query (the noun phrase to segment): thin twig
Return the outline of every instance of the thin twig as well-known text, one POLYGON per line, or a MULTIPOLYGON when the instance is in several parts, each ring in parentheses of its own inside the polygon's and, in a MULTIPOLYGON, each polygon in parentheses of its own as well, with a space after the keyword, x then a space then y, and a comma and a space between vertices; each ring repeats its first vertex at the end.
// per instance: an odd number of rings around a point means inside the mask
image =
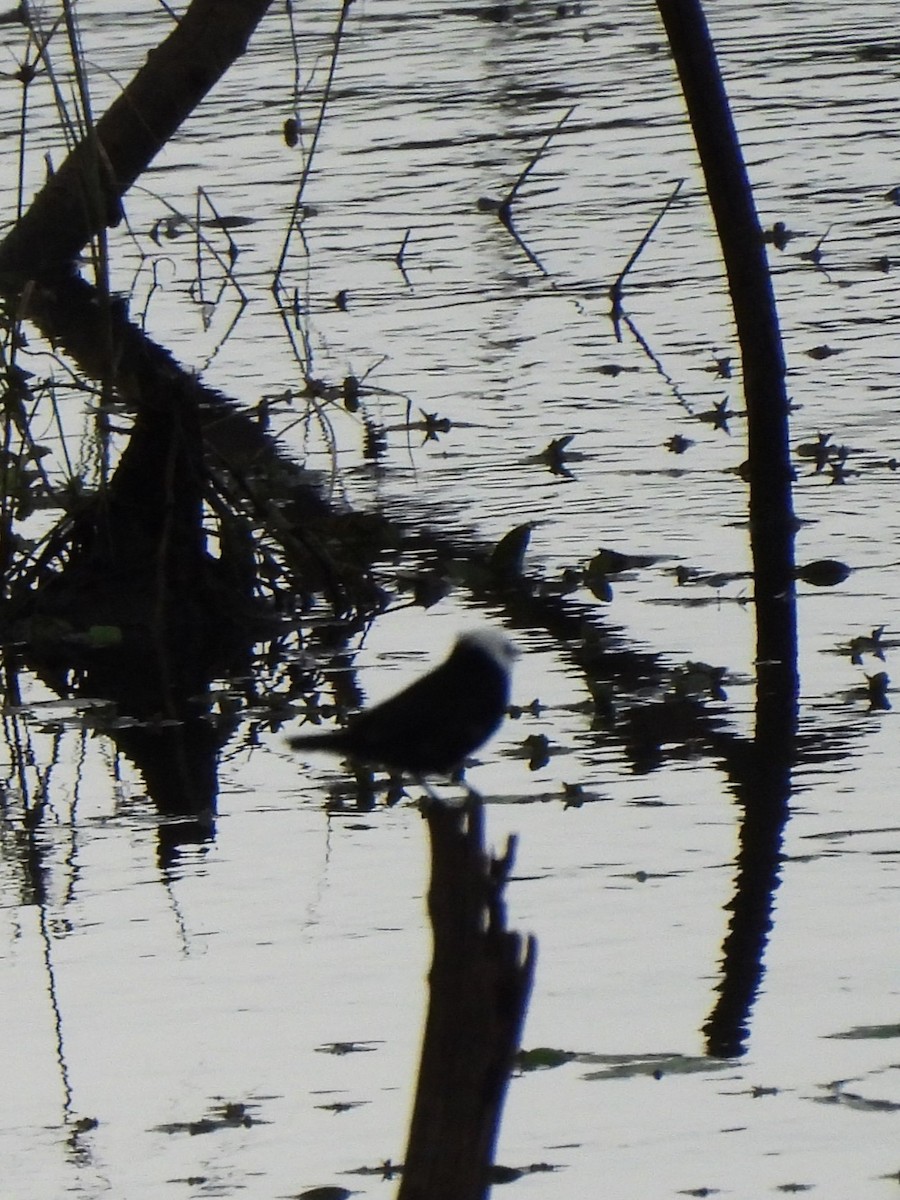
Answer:
POLYGON ((330 99, 332 87, 337 65, 339 51, 346 22, 353 0, 343 0, 334 37, 334 43, 328 74, 310 147, 305 161, 273 283, 273 290, 277 290, 285 264, 292 233, 299 213, 306 184, 310 174, 318 142, 324 123, 325 112, 330 99))
POLYGON ((549 132, 544 141, 520 174, 499 206, 498 213, 501 221, 510 233, 513 234, 511 208, 516 195, 527 177, 540 159, 544 154, 553 138, 557 135, 576 109, 573 105, 560 119, 554 128, 549 132))
POLYGON ((403 238, 394 260, 397 267, 403 277, 405 283, 409 286, 409 280, 405 268, 405 252, 411 238, 412 230, 412 226, 406 230, 403 238))
POLYGON ((530 173, 546 151, 550 143, 557 135, 576 109, 573 105, 560 119, 552 130, 548 133, 543 142, 524 168, 497 208, 498 217, 503 225, 532 263, 545 275, 549 273, 538 258, 523 240, 513 225, 512 207, 515 197, 530 173))
POLYGON ((622 297, 624 281, 627 275, 650 240, 661 221, 679 194, 685 180, 679 179, 672 192, 616 279, 609 289, 609 296, 612 303, 611 316, 614 325, 617 342, 621 340, 620 322, 623 314, 622 297))

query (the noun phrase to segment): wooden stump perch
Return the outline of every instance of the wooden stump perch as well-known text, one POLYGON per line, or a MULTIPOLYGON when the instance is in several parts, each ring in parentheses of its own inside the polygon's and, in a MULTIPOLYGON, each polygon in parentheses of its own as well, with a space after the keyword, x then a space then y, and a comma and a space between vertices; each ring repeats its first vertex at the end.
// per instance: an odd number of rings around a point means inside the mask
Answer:
POLYGON ((479 1200, 488 1194, 502 1107, 520 1035, 532 983, 536 953, 535 939, 507 930, 503 891, 513 864, 514 838, 500 860, 486 854, 483 847, 483 808, 480 800, 473 800, 462 809, 433 803, 426 812, 431 845, 432 873, 428 900, 434 940, 429 1002, 417 1090, 404 1169, 397 1200, 479 1200))

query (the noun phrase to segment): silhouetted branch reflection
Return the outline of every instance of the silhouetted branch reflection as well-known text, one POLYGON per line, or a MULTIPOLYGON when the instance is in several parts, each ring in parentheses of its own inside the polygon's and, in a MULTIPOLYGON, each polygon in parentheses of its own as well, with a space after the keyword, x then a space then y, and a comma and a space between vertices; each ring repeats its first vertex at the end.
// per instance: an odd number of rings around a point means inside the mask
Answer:
POLYGON ((205 478, 199 407, 172 379, 169 387, 143 396, 127 448, 106 489, 73 507, 55 555, 31 579, 14 582, 5 616, 23 639, 23 658, 60 696, 109 700, 115 709, 107 732, 142 772, 150 795, 164 815, 191 818, 196 825, 186 836, 206 836, 211 832, 216 792, 216 754, 235 726, 211 721, 207 699, 213 679, 248 669, 251 647, 264 614, 248 584, 246 565, 233 553, 214 558, 207 550, 203 513, 205 478))
POLYGON ((90 376, 106 381, 119 403, 134 411, 134 423, 114 474, 100 490, 58 494, 63 516, 35 550, 12 557, 6 573, 3 618, 12 678, 17 660, 28 664, 60 697, 104 699, 114 706, 108 734, 141 771, 158 811, 179 821, 164 838, 166 845, 212 834, 217 792, 216 755, 235 729, 239 717, 213 713, 210 692, 214 680, 250 676, 255 643, 275 636, 323 597, 322 612, 342 613, 343 638, 384 604, 381 590, 369 579, 369 558, 381 546, 376 536, 357 541, 349 554, 341 515, 320 498, 311 477, 283 455, 258 422, 200 384, 130 322, 124 303, 105 300, 88 283, 74 277, 31 292, 32 315, 90 376))
POLYGON ((753 1004, 764 974, 764 956, 772 921, 775 892, 779 886, 783 835, 788 816, 796 752, 797 710, 796 691, 788 675, 781 690, 760 689, 757 702, 755 739, 731 763, 735 795, 741 810, 734 894, 726 907, 730 912, 729 928, 724 941, 718 999, 703 1028, 708 1054, 718 1057, 735 1057, 745 1052, 753 1004))

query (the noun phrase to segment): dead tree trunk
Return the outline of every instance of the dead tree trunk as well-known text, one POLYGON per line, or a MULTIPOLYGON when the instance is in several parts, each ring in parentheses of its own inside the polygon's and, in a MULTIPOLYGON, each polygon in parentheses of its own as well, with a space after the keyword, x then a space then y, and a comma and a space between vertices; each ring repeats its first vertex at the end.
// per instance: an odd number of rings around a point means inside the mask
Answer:
POLYGON ((490 1188, 491 1170, 503 1103, 531 987, 536 953, 535 940, 507 930, 502 895, 514 859, 512 842, 501 860, 486 855, 483 846, 483 808, 478 800, 461 809, 434 803, 427 814, 432 854, 432 875, 428 901, 434 937, 429 1006, 408 1148, 398 1200, 483 1200, 490 1188))

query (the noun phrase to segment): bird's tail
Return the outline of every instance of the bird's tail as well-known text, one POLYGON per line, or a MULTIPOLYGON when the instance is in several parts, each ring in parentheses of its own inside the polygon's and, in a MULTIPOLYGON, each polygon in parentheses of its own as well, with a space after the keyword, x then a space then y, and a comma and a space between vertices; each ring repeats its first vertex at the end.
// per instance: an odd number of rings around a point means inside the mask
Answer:
POLYGON ((337 749, 342 739, 342 731, 317 731, 319 732, 292 735, 287 740, 288 746, 293 750, 309 748, 337 749))

